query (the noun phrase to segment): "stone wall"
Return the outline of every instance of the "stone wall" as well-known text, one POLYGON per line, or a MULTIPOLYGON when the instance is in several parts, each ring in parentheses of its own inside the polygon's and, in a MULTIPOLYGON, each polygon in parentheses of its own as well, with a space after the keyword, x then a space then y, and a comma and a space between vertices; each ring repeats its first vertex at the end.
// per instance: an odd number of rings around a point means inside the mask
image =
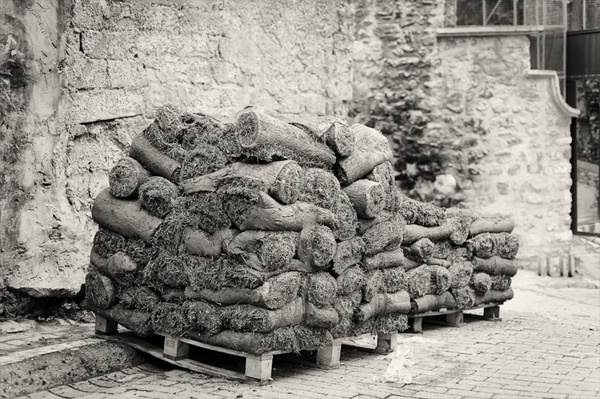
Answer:
POLYGON ((2 127, 0 170, 10 176, 0 192, 0 205, 3 230, 0 275, 8 287, 36 296, 74 296, 80 289, 87 266, 91 243, 96 227, 90 218, 90 208, 95 194, 108 185, 107 173, 119 157, 126 153, 132 137, 150 122, 157 107, 170 103, 190 111, 200 111, 220 117, 231 116, 248 104, 258 104, 282 113, 346 115, 351 96, 352 7, 344 0, 275 1, 201 0, 120 1, 112 0, 11 0, 0 7, 0 14, 19 52, 25 54, 27 79, 8 83, 15 86, 19 108, 12 109, 2 127))
POLYGON ((436 123, 431 116, 434 106, 430 100, 433 94, 430 85, 437 44, 435 30, 444 26, 444 0, 356 0, 355 4, 356 14, 354 57, 353 103, 349 115, 353 120, 381 130, 390 140, 396 159, 397 179, 402 188, 410 192, 419 181, 432 179, 442 169, 437 151, 423 139, 430 125, 436 123))
POLYGON ((435 73, 437 77, 432 87, 438 107, 434 117, 440 122, 439 137, 454 160, 446 164, 443 176, 455 186, 450 192, 460 194, 464 199, 461 205, 486 213, 501 213, 512 214, 516 222, 515 233, 523 240, 519 258, 536 261, 539 256, 556 255, 567 250, 571 236, 570 226, 571 194, 570 160, 571 152, 570 121, 575 112, 564 103, 559 91, 557 78, 551 73, 535 73, 529 70, 529 39, 524 36, 503 36, 471 38, 440 38, 435 73))

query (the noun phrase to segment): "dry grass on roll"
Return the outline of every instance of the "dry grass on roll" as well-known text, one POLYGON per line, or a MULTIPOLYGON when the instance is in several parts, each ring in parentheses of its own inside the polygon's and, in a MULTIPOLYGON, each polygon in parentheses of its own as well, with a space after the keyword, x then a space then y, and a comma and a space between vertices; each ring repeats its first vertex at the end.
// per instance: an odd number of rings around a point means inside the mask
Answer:
POLYGON ((393 212, 398 213, 405 219, 407 224, 414 224, 429 227, 438 226, 442 225, 446 218, 445 210, 442 208, 435 205, 414 200, 407 197, 398 189, 393 189, 393 198, 390 202, 389 210, 393 212))
POLYGON ((339 242, 337 245, 336 253, 333 260, 333 271, 338 274, 340 274, 348 268, 360 263, 364 253, 364 241, 359 237, 355 237, 346 241, 339 242))
POLYGON ((491 276, 486 273, 479 272, 473 273, 471 281, 471 285, 478 295, 483 294, 490 290, 492 283, 491 276))
POLYGON ((174 211, 184 216, 190 226, 198 227, 210 233, 229 228, 231 226, 231 222, 223 207, 223 202, 219 195, 215 193, 205 192, 201 192, 184 196, 177 198, 174 207, 174 211))
POLYGON ((91 270, 86 276, 85 282, 86 298, 87 303, 102 309, 107 309, 116 304, 118 299, 117 294, 117 288, 111 279, 93 270, 91 270))
POLYGON ((180 180, 182 181, 214 172, 226 166, 229 162, 229 160, 225 154, 216 146, 204 144, 199 144, 195 149, 189 152, 182 163, 180 173, 180 180))
POLYGON ((364 233, 362 237, 365 243, 365 255, 369 256, 381 252, 397 249, 401 245, 403 234, 403 226, 393 221, 385 221, 371 227, 364 233))
POLYGON ((166 302, 178 304, 183 304, 186 299, 183 289, 165 287, 160 289, 161 301, 166 302))
POLYGON ((406 274, 405 270, 401 267, 393 267, 391 268, 382 269, 381 272, 383 286, 386 293, 395 293, 402 290, 406 290, 406 274))
POLYGON ((364 302, 371 302, 376 295, 384 292, 383 274, 381 270, 373 270, 365 273, 365 282, 362 288, 363 298, 364 302))
POLYGON ((132 331, 139 336, 146 336, 150 335, 154 332, 153 329, 151 319, 151 313, 136 309, 130 309, 121 304, 118 304, 109 309, 101 309, 88 304, 86 304, 87 309, 107 319, 115 321, 120 325, 132 331))
POLYGON ((161 252, 159 256, 149 262, 144 269, 142 273, 142 278, 145 284, 151 287, 159 290, 166 286, 176 288, 183 288, 189 285, 189 281, 185 266, 184 258, 166 253, 167 252, 161 252))
POLYGON ((411 299, 418 298, 423 296, 429 293, 431 289, 431 273, 429 269, 425 266, 421 266, 411 270, 406 273, 406 289, 409 294, 411 299))
POLYGON ((120 303, 128 308, 137 309, 148 312, 152 311, 161 299, 160 295, 148 287, 138 286, 140 287, 129 287, 121 292, 119 295, 120 303))
POLYGON ((338 289, 336 280, 333 276, 326 272, 319 272, 307 276, 306 289, 308 301, 320 308, 330 307, 334 304, 338 289))
POLYGON ((138 162, 134 159, 129 157, 122 157, 111 170, 108 175, 111 192, 113 196, 120 198, 134 197, 138 192, 139 187, 146 182, 150 175, 150 173, 138 162))
POLYGON ((158 217, 163 218, 173 210, 173 201, 179 196, 180 192, 179 188, 174 184, 165 178, 158 176, 152 176, 145 183, 140 186, 139 191, 139 196, 142 206, 151 214, 158 217))
POLYGON ((190 331, 192 331, 203 334, 214 335, 223 330, 223 325, 222 312, 221 308, 207 302, 198 300, 188 300, 183 303, 183 307, 188 318, 190 331))
POLYGON ((475 304, 475 292, 472 287, 466 286, 467 287, 456 288, 452 288, 451 292, 455 299, 457 305, 457 309, 461 310, 473 307, 475 304))
POLYGON ((257 253, 259 258, 263 262, 265 269, 270 271, 279 269, 287 266, 296 254, 298 237, 297 233, 293 232, 268 232, 261 241, 257 253))
POLYGON ((174 255, 178 253, 184 236, 185 228, 188 222, 184 214, 172 212, 166 217, 153 233, 152 240, 152 245, 159 250, 168 252, 174 255))
POLYGON ((512 282, 512 278, 510 276, 504 275, 493 275, 495 276, 491 276, 491 285, 490 289, 492 290, 499 291, 503 291, 508 290, 511 286, 512 282))
POLYGON ((155 307, 151 317, 152 325, 154 330, 165 333, 171 336, 178 337, 182 336, 191 329, 191 324, 187 316, 185 308, 178 304, 162 302, 155 307))
POLYGON ((335 194, 335 201, 333 202, 331 210, 334 216, 334 221, 332 228, 335 238, 340 241, 345 241, 351 239, 356 236, 358 227, 358 220, 356 212, 347 194, 342 191, 335 194))
POLYGON ((350 295, 351 293, 356 292, 361 290, 365 282, 365 274, 361 268, 357 266, 348 268, 344 271, 336 278, 337 286, 337 295, 340 296, 350 295))
POLYGON ((307 264, 313 265, 321 269, 326 268, 333 259, 336 252, 336 241, 333 233, 329 227, 313 224, 303 228, 299 237, 298 254, 298 258, 307 264))
POLYGON ((470 283, 473 272, 473 267, 471 263, 463 260, 454 260, 448 270, 451 274, 450 285, 451 288, 459 288, 466 287, 470 283))
POLYGON ((305 185, 300 195, 299 200, 313 204, 326 209, 332 210, 334 204, 336 200, 337 194, 341 188, 339 182, 333 174, 325 170, 316 168, 308 168, 304 170, 305 181, 305 185))
POLYGON ((233 305, 222 308, 223 313, 222 316, 227 328, 234 331, 249 332, 269 332, 282 327, 291 326, 301 324, 305 315, 305 306, 302 298, 299 297, 278 309, 271 310, 252 305, 244 304, 233 305))
POLYGON ((127 241, 126 238, 119 234, 113 232, 100 226, 94 237, 93 242, 94 248, 98 255, 104 258, 108 258, 114 254, 123 251, 126 246, 127 241))

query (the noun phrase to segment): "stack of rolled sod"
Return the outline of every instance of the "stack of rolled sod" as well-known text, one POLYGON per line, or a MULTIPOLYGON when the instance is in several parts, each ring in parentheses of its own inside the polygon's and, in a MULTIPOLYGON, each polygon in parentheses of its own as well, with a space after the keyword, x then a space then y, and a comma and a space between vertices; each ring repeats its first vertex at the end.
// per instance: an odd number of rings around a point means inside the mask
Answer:
POLYGON ((390 209, 401 215, 406 223, 401 245, 404 256, 403 266, 406 272, 406 289, 411 299, 411 315, 442 310, 463 310, 490 303, 501 303, 514 297, 511 287, 511 277, 515 275, 518 269, 518 264, 515 258, 519 247, 519 239, 511 233, 515 225, 511 218, 504 216, 483 216, 464 209, 445 209, 406 198, 397 191, 390 209))
POLYGON ((358 124, 351 126, 334 117, 319 117, 294 120, 275 117, 251 108, 240 112, 235 123, 225 124, 207 115, 186 113, 169 106, 159 109, 155 121, 133 140, 129 154, 115 165, 109 175, 110 187, 101 192, 94 201, 92 215, 100 227, 95 237, 86 285, 87 307, 102 316, 115 321, 141 335, 159 333, 190 338, 255 354, 275 350, 292 352, 323 347, 336 338, 371 332, 390 332, 406 329, 411 300, 405 289, 401 242, 404 224, 398 216, 388 220, 384 208, 393 202, 393 181, 392 154, 386 138, 376 130, 358 124))

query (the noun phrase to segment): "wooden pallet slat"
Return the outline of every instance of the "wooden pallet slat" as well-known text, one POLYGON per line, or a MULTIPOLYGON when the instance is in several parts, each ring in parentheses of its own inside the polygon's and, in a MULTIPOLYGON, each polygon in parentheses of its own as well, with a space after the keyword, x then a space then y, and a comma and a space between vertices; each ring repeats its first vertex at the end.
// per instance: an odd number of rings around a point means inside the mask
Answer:
POLYGON ((462 310, 452 309, 441 309, 438 311, 431 311, 408 315, 409 323, 412 328, 412 332, 417 333, 423 333, 423 328, 422 326, 424 318, 429 323, 433 324, 456 327, 461 327, 465 325, 465 311, 484 309, 484 315, 482 316, 468 314, 471 319, 477 317, 486 320, 495 321, 499 321, 503 320, 499 316, 499 308, 502 303, 488 303, 462 310), (443 316, 443 320, 439 318, 443 316))
MULTIPOLYGON (((258 355, 213 345, 196 340, 194 333, 187 337, 174 337, 164 333, 155 333, 155 335, 164 337, 162 347, 156 345, 143 338, 137 336, 131 332, 117 333, 118 323, 96 315, 96 328, 97 336, 104 339, 120 342, 166 362, 194 371, 241 381, 254 382, 262 385, 270 383, 272 377, 273 359, 274 355, 289 354, 285 351, 272 351, 258 355), (232 371, 207 364, 190 358, 190 350, 192 346, 234 356, 245 358, 245 369, 244 373, 232 371)), ((329 368, 339 368, 342 344, 364 348, 380 353, 389 353, 396 349, 398 332, 389 334, 377 334, 370 342, 364 343, 364 337, 373 335, 367 334, 360 337, 349 337, 337 339, 330 344, 317 350, 316 361, 313 366, 329 368)))

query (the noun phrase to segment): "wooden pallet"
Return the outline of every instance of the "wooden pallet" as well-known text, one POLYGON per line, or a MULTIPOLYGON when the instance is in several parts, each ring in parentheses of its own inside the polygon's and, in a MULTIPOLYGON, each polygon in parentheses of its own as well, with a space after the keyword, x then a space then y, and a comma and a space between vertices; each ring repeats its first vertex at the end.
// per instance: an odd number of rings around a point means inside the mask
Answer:
POLYGON ((462 310, 450 309, 452 310, 442 309, 438 311, 434 311, 408 315, 411 331, 415 333, 423 333, 422 323, 425 318, 428 323, 456 327, 460 327, 464 326, 465 311, 481 309, 485 310, 483 316, 467 314, 468 318, 480 318, 491 321, 501 321, 500 314, 500 308, 501 303, 489 303, 462 310))
MULTIPOLYGON (((271 380, 273 361, 273 356, 290 353, 285 351, 272 351, 258 355, 213 345, 187 338, 170 336, 162 333, 156 333, 164 338, 162 347, 152 343, 129 332, 118 333, 118 323, 96 314, 96 335, 101 338, 126 344, 131 347, 161 360, 193 371, 227 378, 240 381, 257 383, 261 385, 269 384, 271 380), (219 353, 245 358, 245 369, 244 373, 229 370, 189 358, 191 346, 219 353)), ((390 334, 378 334, 371 345, 362 345, 353 338, 345 338, 337 339, 327 346, 316 351, 316 366, 326 368, 338 368, 340 364, 341 349, 342 345, 356 346, 371 349, 378 353, 389 353, 396 349, 397 341, 397 333, 390 334)))

